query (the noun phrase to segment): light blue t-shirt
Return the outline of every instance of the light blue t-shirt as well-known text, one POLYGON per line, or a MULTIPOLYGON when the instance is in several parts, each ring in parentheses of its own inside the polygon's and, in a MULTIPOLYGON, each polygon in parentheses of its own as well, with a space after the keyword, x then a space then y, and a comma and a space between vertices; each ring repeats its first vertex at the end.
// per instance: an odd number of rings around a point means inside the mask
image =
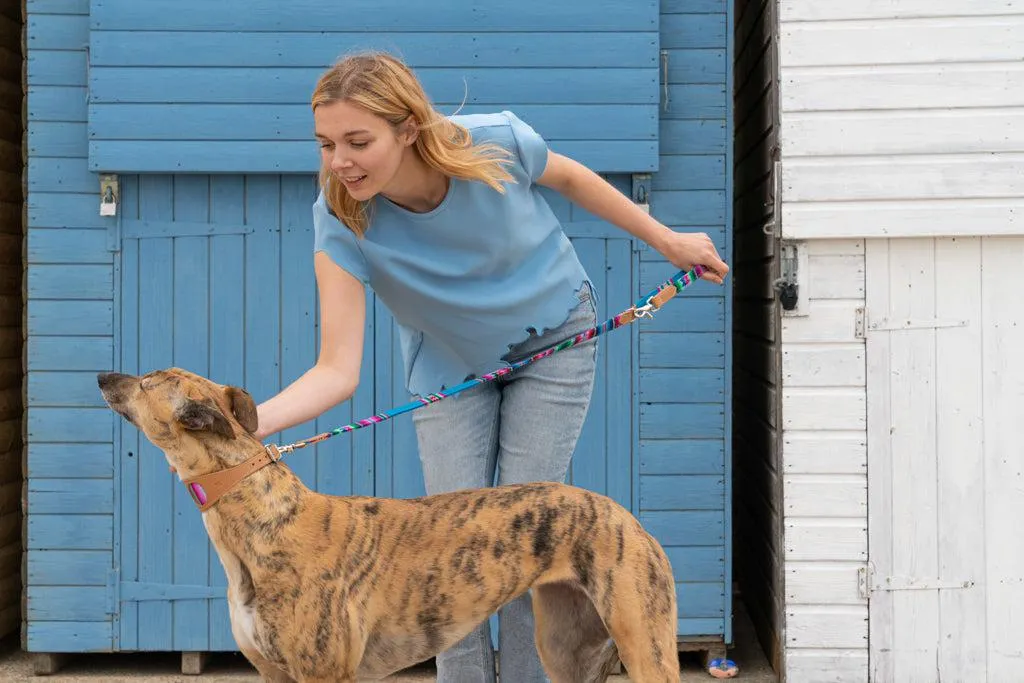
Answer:
POLYGON ((423 214, 406 210, 380 195, 373 200, 369 229, 360 240, 330 212, 322 192, 314 205, 315 251, 324 251, 335 263, 371 287, 399 323, 407 391, 423 396, 509 364, 504 358, 511 346, 528 338, 531 327, 539 333, 562 324, 578 301, 579 290, 589 279, 558 219, 533 183, 543 172, 547 159, 547 144, 534 130, 510 112, 492 114, 458 115, 450 119, 468 128, 475 143, 493 142, 512 152, 513 164, 506 166, 517 182, 505 184, 505 195, 483 183, 452 178, 446 196, 436 208, 423 214))

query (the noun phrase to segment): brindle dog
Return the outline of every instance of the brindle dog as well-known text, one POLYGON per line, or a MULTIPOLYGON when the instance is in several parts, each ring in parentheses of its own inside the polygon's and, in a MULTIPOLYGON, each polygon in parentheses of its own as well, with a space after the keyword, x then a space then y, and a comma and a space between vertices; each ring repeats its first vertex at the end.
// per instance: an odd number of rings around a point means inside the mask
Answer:
MULTIPOLYGON (((456 643, 507 602, 530 590, 535 614, 535 639, 542 662, 553 683, 605 681, 617 655, 637 683, 678 683, 679 665, 676 637, 677 609, 673 574, 664 551, 629 512, 605 496, 554 482, 463 491, 408 500, 328 496, 309 490, 285 465, 275 461, 238 482, 201 515, 227 575, 231 628, 237 644, 266 681, 306 683, 380 678, 429 658, 456 643)), ((157 446, 184 481, 242 463, 266 449, 252 434, 257 426, 255 405, 247 392, 174 368, 137 376, 103 373, 97 379, 105 401, 157 446)))

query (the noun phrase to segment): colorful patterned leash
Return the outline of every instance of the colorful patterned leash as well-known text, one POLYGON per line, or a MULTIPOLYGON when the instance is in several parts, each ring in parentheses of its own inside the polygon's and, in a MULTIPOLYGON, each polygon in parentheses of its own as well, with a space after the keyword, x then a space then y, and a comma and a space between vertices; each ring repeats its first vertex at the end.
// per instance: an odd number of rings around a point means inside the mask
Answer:
POLYGON ((700 278, 707 269, 697 264, 689 272, 680 271, 672 278, 659 285, 630 308, 598 325, 564 341, 557 343, 526 358, 492 372, 464 382, 448 389, 417 398, 406 404, 292 444, 267 448, 276 449, 281 456, 325 440, 334 436, 367 427, 447 398, 472 387, 500 378, 536 361, 595 338, 610 331, 629 324, 640 318, 653 317, 653 312, 659 309, 679 292, 700 278))

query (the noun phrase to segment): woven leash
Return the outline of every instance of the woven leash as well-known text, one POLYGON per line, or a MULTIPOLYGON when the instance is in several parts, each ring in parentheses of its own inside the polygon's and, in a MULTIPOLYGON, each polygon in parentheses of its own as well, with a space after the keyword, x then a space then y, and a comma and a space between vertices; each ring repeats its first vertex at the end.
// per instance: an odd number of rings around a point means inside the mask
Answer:
POLYGON ((640 318, 653 317, 653 312, 659 309, 679 292, 700 278, 707 269, 699 265, 686 272, 681 271, 651 291, 630 308, 598 325, 564 341, 557 343, 526 358, 492 372, 464 382, 448 389, 417 398, 404 405, 392 409, 322 433, 304 440, 281 446, 267 446, 270 450, 279 452, 279 457, 340 434, 346 433, 377 424, 397 416, 439 401, 478 385, 495 380, 536 361, 595 338, 610 331, 629 324, 640 318))

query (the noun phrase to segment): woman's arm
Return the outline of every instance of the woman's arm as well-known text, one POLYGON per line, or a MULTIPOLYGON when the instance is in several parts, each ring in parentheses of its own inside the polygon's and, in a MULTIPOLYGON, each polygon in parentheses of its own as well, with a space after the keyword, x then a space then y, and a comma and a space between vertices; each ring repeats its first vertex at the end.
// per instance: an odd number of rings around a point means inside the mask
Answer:
POLYGON ((721 260, 711 239, 704 233, 678 233, 660 223, 587 167, 565 156, 549 151, 547 164, 537 183, 555 190, 574 203, 642 240, 658 251, 677 268, 688 270, 695 264, 701 264, 713 270, 704 274, 704 279, 721 284, 730 267, 721 260))
POLYGON ((319 357, 315 365, 280 393, 258 406, 259 427, 255 437, 262 439, 269 435, 312 419, 349 398, 355 393, 361 369, 365 316, 365 292, 363 284, 356 278, 338 266, 324 252, 316 252, 314 264, 320 303, 321 340, 319 357))

